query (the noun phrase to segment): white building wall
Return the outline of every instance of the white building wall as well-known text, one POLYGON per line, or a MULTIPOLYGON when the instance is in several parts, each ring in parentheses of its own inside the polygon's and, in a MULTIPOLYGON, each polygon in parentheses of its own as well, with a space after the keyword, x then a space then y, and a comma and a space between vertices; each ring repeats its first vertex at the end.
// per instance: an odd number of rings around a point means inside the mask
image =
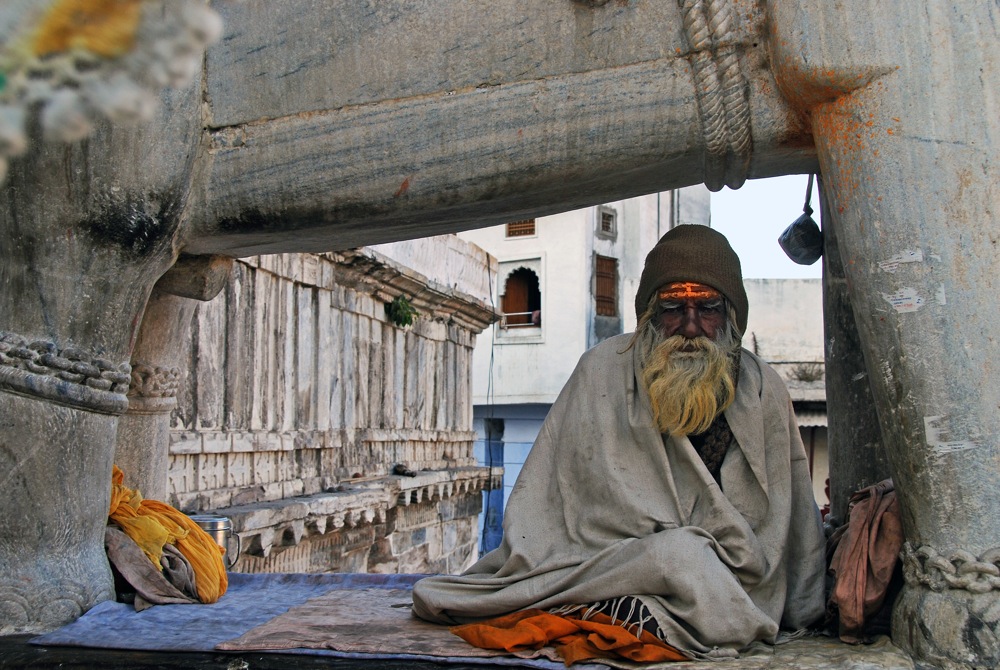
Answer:
POLYGON ((743 340, 744 347, 753 350, 770 363, 824 362, 824 342, 822 296, 822 283, 820 279, 746 279, 744 283, 747 293, 749 305, 748 327, 743 340))
POLYGON ((505 225, 459 233, 459 237, 483 248, 497 259, 500 272, 493 289, 493 302, 498 307, 508 264, 521 260, 534 261, 541 270, 542 324, 540 332, 532 333, 530 329, 503 331, 497 323, 478 337, 474 358, 473 397, 475 405, 496 405, 534 403, 552 404, 583 353, 600 340, 595 330, 594 276, 595 254, 618 259, 618 301, 621 332, 631 332, 635 328, 634 298, 645 257, 661 235, 678 222, 708 224, 710 192, 702 185, 605 204, 617 213, 617 235, 612 239, 597 234, 597 206, 537 219, 535 236, 507 238, 505 225))
POLYGON ((536 236, 506 238, 505 225, 461 233, 460 237, 484 248, 496 257, 500 269, 493 288, 493 299, 499 310, 503 282, 509 269, 519 261, 537 261, 531 267, 538 268, 542 318, 541 329, 510 329, 505 331, 496 323, 481 334, 474 355, 473 396, 474 404, 551 403, 559 393, 576 361, 586 348, 587 334, 585 317, 589 293, 580 287, 587 273, 588 245, 587 210, 578 210, 536 220, 536 236))
POLYGON ((748 279, 744 281, 749 305, 748 327, 743 339, 743 346, 756 352, 782 376, 794 401, 804 444, 810 457, 814 497, 822 505, 828 501, 824 486, 829 475, 825 405, 825 383, 822 376, 816 379, 802 378, 804 373, 814 372, 825 367, 822 292, 822 279, 748 279))
MULTIPOLYGON (((476 448, 481 464, 487 464, 484 418, 503 421, 502 449, 504 472, 502 502, 504 506, 549 409, 585 351, 611 333, 634 331, 636 322, 634 299, 646 255, 665 232, 678 223, 709 223, 710 192, 702 185, 675 192, 648 195, 537 219, 535 236, 507 238, 505 225, 460 233, 460 237, 485 249, 496 257, 499 271, 492 293, 492 305, 500 306, 500 295, 507 273, 521 262, 539 273, 542 308, 541 329, 501 329, 498 323, 478 336, 473 357, 473 397, 478 438, 476 448), (596 255, 618 259, 618 316, 595 318, 596 255), (617 215, 617 229, 614 237, 598 233, 600 207, 613 209, 617 215)), ((495 514, 486 514, 480 521, 480 533, 495 539, 496 530, 486 530, 486 516, 495 519, 495 514)), ((493 499, 486 492, 484 502, 493 499)))

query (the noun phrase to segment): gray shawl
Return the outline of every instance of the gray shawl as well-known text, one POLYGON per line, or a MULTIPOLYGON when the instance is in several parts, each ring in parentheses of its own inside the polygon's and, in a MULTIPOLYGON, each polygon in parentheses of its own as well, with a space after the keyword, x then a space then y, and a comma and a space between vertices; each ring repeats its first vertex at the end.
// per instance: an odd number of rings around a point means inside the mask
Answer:
POLYGON ((653 424, 648 393, 637 380, 634 348, 628 350, 628 334, 609 339, 586 353, 550 410, 512 492, 505 513, 503 543, 460 576, 437 576, 417 582, 413 591, 414 613, 432 622, 455 623, 491 617, 521 609, 583 604, 625 595, 640 596, 672 644, 697 656, 732 653, 756 641, 774 642, 780 626, 795 629, 812 623, 824 612, 824 540, 810 482, 807 461, 786 388, 776 373, 751 353, 743 350, 736 401, 724 412, 738 444, 730 448, 721 466, 721 490, 687 438, 664 438, 653 424))

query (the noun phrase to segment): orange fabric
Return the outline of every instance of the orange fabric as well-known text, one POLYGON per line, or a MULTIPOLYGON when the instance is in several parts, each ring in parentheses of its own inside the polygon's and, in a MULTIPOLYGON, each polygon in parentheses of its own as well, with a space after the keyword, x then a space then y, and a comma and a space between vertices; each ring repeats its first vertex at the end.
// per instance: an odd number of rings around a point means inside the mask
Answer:
POLYGON ((693 282, 674 282, 661 289, 658 295, 660 300, 681 300, 714 299, 722 298, 722 294, 717 290, 704 284, 693 282))
POLYGON ((67 52, 78 48, 88 50, 100 56, 111 58, 121 56, 132 48, 142 13, 142 0, 59 0, 48 11, 33 38, 33 50, 35 55, 40 56, 67 52))
POLYGON ((194 572, 199 600, 204 603, 215 603, 228 589, 228 578, 223 560, 224 550, 199 526, 185 514, 162 502, 143 499, 140 493, 123 485, 124 473, 115 465, 113 469, 111 500, 108 519, 118 525, 146 554, 154 564, 159 567, 164 544, 174 544, 191 565, 194 572))
POLYGON ((228 578, 223 559, 225 550, 218 545, 215 540, 185 514, 166 504, 155 500, 145 500, 144 507, 161 515, 188 532, 173 543, 189 562, 196 575, 196 586, 199 598, 204 603, 212 603, 217 601, 228 589, 228 578))
POLYGON ((173 543, 180 537, 187 534, 185 530, 170 522, 165 523, 159 515, 149 513, 140 492, 128 488, 123 485, 124 473, 115 465, 113 470, 111 502, 109 509, 109 519, 118 525, 144 552, 155 565, 159 566, 164 544, 173 543))
POLYGON ((451 627, 452 632, 476 647, 514 652, 540 649, 545 646, 553 646, 566 665, 595 658, 613 658, 618 657, 637 662, 689 661, 687 656, 644 630, 637 637, 605 615, 599 614, 586 621, 572 615, 558 615, 536 609, 528 609, 480 622, 451 627))

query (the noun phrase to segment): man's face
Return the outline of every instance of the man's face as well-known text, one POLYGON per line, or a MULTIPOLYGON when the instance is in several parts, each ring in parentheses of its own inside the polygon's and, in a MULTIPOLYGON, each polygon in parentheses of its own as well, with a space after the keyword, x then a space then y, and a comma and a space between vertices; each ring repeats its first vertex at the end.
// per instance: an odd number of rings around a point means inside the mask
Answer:
POLYGON ((712 422, 733 400, 735 391, 731 354, 735 345, 726 315, 728 311, 721 295, 710 287, 688 282, 670 284, 659 291, 649 320, 645 320, 637 332, 638 340, 637 349, 642 381, 648 392, 654 420, 661 432, 680 435, 699 434, 708 429, 712 422))
POLYGON ((660 331, 664 338, 679 335, 687 339, 706 337, 714 342, 726 323, 726 311, 725 302, 721 294, 711 287, 691 282, 675 282, 660 289, 658 299, 657 318, 660 331))

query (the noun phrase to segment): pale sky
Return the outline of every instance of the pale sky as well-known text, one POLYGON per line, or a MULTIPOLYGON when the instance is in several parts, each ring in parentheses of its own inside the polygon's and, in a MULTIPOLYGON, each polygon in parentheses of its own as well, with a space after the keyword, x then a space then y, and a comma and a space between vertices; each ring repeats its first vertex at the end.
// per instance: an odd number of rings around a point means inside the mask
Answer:
MULTIPOLYGON (((778 244, 777 239, 783 230, 802 214, 808 178, 806 174, 764 179, 748 180, 743 187, 735 191, 725 188, 719 192, 711 194, 711 226, 724 234, 740 257, 744 278, 821 278, 822 258, 809 266, 799 265, 790 260, 778 244)), ((818 193, 815 182, 812 191, 811 205, 814 211, 812 217, 822 229, 818 193)))

